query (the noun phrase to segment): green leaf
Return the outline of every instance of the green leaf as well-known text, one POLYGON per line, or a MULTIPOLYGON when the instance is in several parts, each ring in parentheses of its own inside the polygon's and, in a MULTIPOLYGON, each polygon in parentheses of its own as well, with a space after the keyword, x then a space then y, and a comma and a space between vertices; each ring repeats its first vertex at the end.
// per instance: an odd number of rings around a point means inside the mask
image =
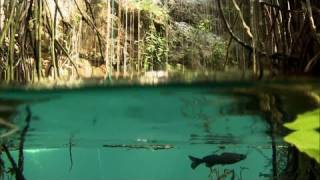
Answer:
POLYGON ((320 109, 317 109, 317 110, 309 112, 303 113, 305 114, 298 115, 297 119, 293 122, 288 123, 284 124, 284 126, 292 130, 314 130, 320 128, 320 109))
POLYGON ((284 138, 285 141, 296 146, 299 150, 300 151, 305 153, 309 156, 314 159, 319 163, 320 163, 320 148, 319 150, 320 144, 320 133, 314 130, 298 130, 300 131, 296 131, 290 134, 284 138))

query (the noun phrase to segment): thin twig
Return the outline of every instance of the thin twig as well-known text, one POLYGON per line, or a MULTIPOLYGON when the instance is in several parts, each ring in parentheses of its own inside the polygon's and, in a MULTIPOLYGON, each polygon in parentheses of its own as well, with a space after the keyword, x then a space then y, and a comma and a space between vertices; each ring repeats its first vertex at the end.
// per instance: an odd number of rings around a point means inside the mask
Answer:
POLYGON ((69 154, 70 164, 69 171, 71 171, 73 167, 73 163, 72 148, 73 144, 74 146, 73 141, 73 135, 71 135, 69 139, 69 144, 68 142, 69 148, 69 154))

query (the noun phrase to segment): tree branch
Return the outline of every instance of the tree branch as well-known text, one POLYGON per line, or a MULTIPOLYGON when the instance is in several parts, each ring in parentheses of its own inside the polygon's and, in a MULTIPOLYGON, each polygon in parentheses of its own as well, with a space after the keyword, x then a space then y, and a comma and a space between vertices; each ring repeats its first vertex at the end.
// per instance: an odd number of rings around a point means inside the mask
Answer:
POLYGON ((234 40, 241 45, 247 49, 251 52, 253 51, 253 47, 248 44, 240 39, 240 38, 235 35, 226 19, 225 15, 224 14, 221 5, 222 7, 221 2, 221 0, 218 0, 218 5, 220 14, 225 25, 229 33, 234 40))
POLYGON ((242 24, 247 33, 248 36, 252 39, 253 39, 253 35, 250 28, 245 21, 243 15, 239 6, 236 2, 235 0, 232 0, 235 7, 242 22, 242 24))

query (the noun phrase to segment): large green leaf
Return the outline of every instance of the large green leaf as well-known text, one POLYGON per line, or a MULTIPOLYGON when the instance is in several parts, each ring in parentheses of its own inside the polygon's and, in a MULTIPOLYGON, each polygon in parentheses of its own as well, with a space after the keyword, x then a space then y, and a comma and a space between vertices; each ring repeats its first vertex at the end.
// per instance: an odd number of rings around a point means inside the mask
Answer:
POLYGON ((312 158, 314 158, 319 164, 320 162, 320 148, 319 150, 320 144, 320 133, 315 130, 298 130, 300 131, 296 131, 290 134, 284 138, 286 142, 290 143, 296 146, 300 151, 305 153, 312 158))
POLYGON ((320 128, 320 109, 317 109, 317 110, 298 115, 297 119, 293 122, 284 124, 284 126, 292 130, 314 130, 320 128))
POLYGON ((296 146, 300 151, 305 153, 312 158, 314 158, 319 164, 320 162, 320 133, 316 130, 320 128, 320 109, 318 109, 313 111, 298 115, 297 119, 293 122, 284 124, 284 126, 292 130, 297 130, 284 138, 286 142, 290 143, 296 146))

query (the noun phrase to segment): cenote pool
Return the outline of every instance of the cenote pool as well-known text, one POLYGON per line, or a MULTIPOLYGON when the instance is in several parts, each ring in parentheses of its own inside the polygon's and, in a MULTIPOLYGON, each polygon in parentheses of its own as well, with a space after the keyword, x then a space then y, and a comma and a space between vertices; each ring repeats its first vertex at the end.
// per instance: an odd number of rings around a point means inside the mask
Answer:
MULTIPOLYGON (((159 180, 180 180, 219 179, 250 180, 271 179, 275 173, 279 178, 289 166, 288 151, 289 145, 284 142, 281 133, 275 133, 268 122, 268 113, 273 112, 272 101, 266 97, 278 94, 282 102, 298 106, 290 107, 291 111, 283 114, 282 119, 289 119, 296 114, 290 112, 299 113, 300 109, 311 107, 303 92, 298 90, 290 90, 286 87, 303 87, 298 85, 240 83, 200 83, 196 84, 171 84, 156 86, 115 86, 78 88, 73 90, 68 89, 46 90, 25 90, 13 89, 2 90, 0 94, 0 118, 9 118, 22 129, 25 129, 26 119, 30 118, 30 124, 25 133, 23 171, 26 180, 52 180, 56 179, 73 180, 105 179, 130 180, 154 179, 159 180), (213 154, 220 155, 225 152, 244 155, 242 159, 234 163, 224 165, 218 164, 213 167, 213 172, 204 164, 200 164, 196 169, 192 169, 189 156, 200 158, 213 154), (264 105, 270 109, 263 109, 264 105)), ((12 155, 17 161, 19 152, 20 132, 5 140, 12 155)), ((3 157, 6 169, 11 166, 3 152, 3 157)), ((3 176, 7 179, 12 178, 9 172, 3 176)), ((4 128, 2 132, 9 131, 4 128)))

